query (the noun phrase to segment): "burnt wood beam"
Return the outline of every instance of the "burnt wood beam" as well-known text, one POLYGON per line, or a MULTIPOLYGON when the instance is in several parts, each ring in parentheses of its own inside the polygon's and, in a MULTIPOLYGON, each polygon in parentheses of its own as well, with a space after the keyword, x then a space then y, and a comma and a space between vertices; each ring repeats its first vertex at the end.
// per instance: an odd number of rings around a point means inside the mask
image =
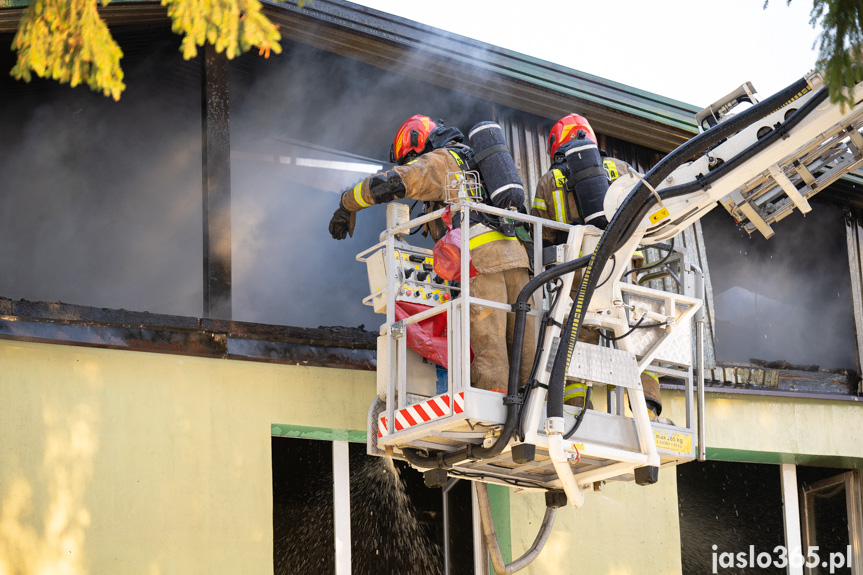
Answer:
POLYGON ((230 101, 228 60, 224 53, 217 53, 212 45, 207 43, 203 49, 202 66, 202 141, 203 228, 203 318, 232 319, 231 291, 231 200, 230 177, 230 101))
POLYGON ((35 302, 0 298, 0 340, 8 340, 184 355, 221 359, 228 359, 347 369, 376 370, 376 334, 357 328, 331 327, 304 328, 176 316, 74 305, 55 302, 35 302))

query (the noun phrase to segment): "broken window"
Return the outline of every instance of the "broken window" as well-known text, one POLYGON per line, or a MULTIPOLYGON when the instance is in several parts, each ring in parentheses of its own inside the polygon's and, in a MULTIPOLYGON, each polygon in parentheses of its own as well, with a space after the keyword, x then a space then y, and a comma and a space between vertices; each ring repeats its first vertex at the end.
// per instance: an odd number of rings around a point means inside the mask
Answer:
MULTIPOLYGON (((124 52, 123 65, 127 89, 118 103, 84 87, 73 89, 49 80, 16 81, 7 74, 0 75, 0 91, 6 96, 0 114, 5 146, 0 161, 4 204, 0 214, 0 267, 0 296, 199 317, 202 309, 201 123, 200 64, 180 64, 177 54, 180 38, 170 32, 139 28, 111 31, 124 52)), ((0 62, 8 71, 16 55, 8 49, 11 36, 3 36, 0 62)))
MULTIPOLYGON (((340 194, 370 174, 390 168, 389 150, 398 126, 413 114, 422 113, 461 129, 465 135, 473 124, 491 117, 491 105, 486 102, 307 46, 287 44, 283 58, 266 60, 244 56, 232 63, 232 125, 233 277, 234 319, 306 327, 363 325, 374 331, 383 320, 361 302, 370 292, 365 266, 355 260, 356 254, 378 243, 386 222, 384 206, 373 206, 357 213, 354 236, 336 242, 328 232, 329 221, 339 204, 340 194)), ((424 204, 412 201, 414 218, 420 214, 424 204)), ((411 237, 411 244, 425 245, 419 232, 411 237)))
POLYGON ((788 365, 856 370, 856 345, 843 211, 837 206, 813 201, 813 211, 804 216, 796 212, 773 226, 777 234, 768 240, 756 233, 750 236, 738 228, 724 210, 717 208, 702 220, 715 306, 715 340, 717 361, 793 369, 788 365))

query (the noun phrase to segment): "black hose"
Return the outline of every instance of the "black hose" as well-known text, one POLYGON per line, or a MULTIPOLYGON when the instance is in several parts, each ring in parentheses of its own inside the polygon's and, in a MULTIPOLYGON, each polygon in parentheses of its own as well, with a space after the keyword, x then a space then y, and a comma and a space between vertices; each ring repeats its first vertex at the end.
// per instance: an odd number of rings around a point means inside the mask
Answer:
POLYGON ((647 173, 655 179, 647 181, 654 187, 682 163, 701 155, 709 149, 751 124, 769 115, 786 104, 807 92, 811 89, 808 82, 804 77, 794 83, 741 113, 735 115, 699 134, 681 145, 662 159, 647 173))
MULTIPOLYGON (((539 335, 534 356, 534 360, 526 386, 525 386, 522 398, 522 405, 527 405, 530 399, 533 390, 536 386, 533 383, 535 380, 543 351, 545 347, 545 340, 548 323, 552 319, 552 315, 561 298, 562 292, 562 283, 558 280, 554 288, 547 288, 551 301, 548 309, 543 316, 539 329, 539 335)), ((523 424, 525 409, 519 409, 516 431, 519 441, 524 441, 525 435, 523 424)), ((545 284, 549 285, 555 280, 551 280, 545 284)))
POLYGON ((587 386, 586 395, 585 393, 584 403, 581 410, 576 417, 573 426, 563 435, 563 439, 569 439, 581 426, 585 414, 588 410, 592 396, 592 386, 587 386))
POLYGON ((519 405, 515 400, 518 394, 522 344, 525 330, 527 310, 525 306, 536 291, 549 281, 583 267, 588 263, 589 257, 585 256, 556 266, 537 275, 528 282, 519 294, 513 307, 515 311, 514 331, 512 344, 513 356, 510 366, 507 391, 508 395, 507 414, 504 426, 492 445, 487 448, 470 444, 462 449, 447 453, 439 453, 436 457, 422 455, 414 448, 402 448, 405 459, 414 466, 427 468, 440 467, 447 467, 469 459, 484 459, 498 456, 503 450, 518 427, 519 413, 519 405))
MULTIPOLYGON (((668 252, 663 258, 653 263, 648 264, 641 267, 631 269, 623 274, 623 278, 631 274, 635 273, 656 267, 660 266, 667 261, 673 254, 675 240, 676 239, 672 238, 668 252)), ((650 247, 656 247, 655 245, 650 247)))
MULTIPOLYGON (((669 199, 698 192, 703 189, 707 189, 728 171, 734 168, 777 140, 785 137, 788 131, 801 122, 810 112, 824 101, 828 95, 827 89, 822 89, 790 116, 779 126, 764 137, 758 140, 729 160, 725 162, 701 178, 685 184, 664 188, 658 192, 662 199, 669 199)), ((638 227, 653 205, 652 201, 643 205, 636 218, 631 222, 627 232, 627 238, 638 227)))

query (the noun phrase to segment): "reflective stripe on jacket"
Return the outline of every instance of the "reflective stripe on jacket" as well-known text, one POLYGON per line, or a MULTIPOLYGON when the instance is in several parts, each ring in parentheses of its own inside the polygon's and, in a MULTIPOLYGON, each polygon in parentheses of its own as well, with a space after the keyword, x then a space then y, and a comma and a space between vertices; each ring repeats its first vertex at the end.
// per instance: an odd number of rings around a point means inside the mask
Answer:
MULTIPOLYGON (((396 172, 404 183, 404 199, 425 201, 442 205, 446 198, 446 187, 449 174, 460 170, 458 153, 444 148, 440 148, 424 154, 408 164, 394 167, 384 173, 396 172)), ((479 273, 492 273, 529 265, 526 251, 522 243, 515 238, 509 238, 481 224, 474 224, 471 228, 471 255, 473 263, 479 273)), ((369 176, 342 195, 342 204, 348 211, 356 212, 376 204, 370 185, 378 174, 369 176)), ((432 237, 436 242, 443 234, 444 226, 430 226, 432 237)))

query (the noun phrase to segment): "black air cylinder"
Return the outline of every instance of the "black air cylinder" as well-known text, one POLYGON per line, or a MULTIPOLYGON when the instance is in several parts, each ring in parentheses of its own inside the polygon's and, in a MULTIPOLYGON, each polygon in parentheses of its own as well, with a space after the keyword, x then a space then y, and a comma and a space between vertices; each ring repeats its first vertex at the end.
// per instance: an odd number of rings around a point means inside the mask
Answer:
POLYGON ((515 207, 523 211, 525 200, 524 188, 502 130, 500 126, 494 122, 486 121, 475 125, 469 133, 469 141, 474 153, 485 188, 486 194, 493 206, 505 209, 515 207))
POLYGON ((609 186, 607 177, 597 145, 580 131, 577 137, 561 147, 561 151, 565 151, 566 162, 570 173, 568 180, 568 185, 574 192, 585 223, 603 229, 609 224, 604 213, 604 199, 609 186))

